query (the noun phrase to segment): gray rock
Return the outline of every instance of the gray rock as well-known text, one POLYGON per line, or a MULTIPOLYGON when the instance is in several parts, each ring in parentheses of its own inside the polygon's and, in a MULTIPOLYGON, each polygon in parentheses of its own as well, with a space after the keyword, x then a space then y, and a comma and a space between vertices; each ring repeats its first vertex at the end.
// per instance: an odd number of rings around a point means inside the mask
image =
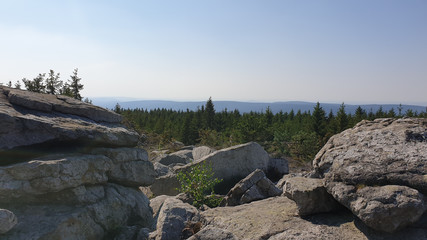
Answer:
POLYGON ((258 200, 264 199, 270 197, 279 196, 283 192, 275 186, 265 175, 263 171, 259 169, 257 169, 239 182, 234 186, 224 198, 222 202, 221 201, 221 206, 234 206, 247 203, 258 200))
POLYGON ((427 140, 422 136, 427 136, 427 119, 420 119, 404 118, 402 119, 377 119, 374 121, 362 121, 354 127, 332 137, 316 156, 313 162, 313 166, 316 172, 323 176, 329 181, 336 181, 351 185, 363 184, 371 186, 378 185, 404 185, 418 190, 423 193, 427 193, 427 185, 425 179, 427 172, 427 140))
POLYGON ((155 179, 155 182, 145 190, 146 192, 151 194, 154 196, 165 195, 174 196, 178 194, 179 192, 177 189, 181 188, 178 180, 175 174, 171 174, 173 175, 168 175, 159 177, 155 179))
POLYGON ((158 162, 154 162, 153 164, 155 172, 156 170, 157 177, 165 176, 168 175, 173 174, 173 172, 171 168, 158 162))
POLYGON ((17 218, 14 213, 6 209, 0 209, 0 234, 2 234, 6 233, 14 227, 18 222, 17 218))
POLYGON ((196 161, 216 151, 215 149, 205 146, 198 146, 200 147, 195 147, 192 151, 192 158, 196 161))
POLYGON ((12 230, 1 236, 1 239, 11 239, 15 240, 26 239, 100 239, 112 233, 120 227, 137 225, 144 227, 153 228, 154 221, 148 199, 141 192, 128 188, 113 184, 109 184, 105 186, 105 197, 97 203, 86 205, 68 205, 59 203, 51 204, 11 204, 10 207, 15 213, 19 220, 19 224, 15 226, 12 230))
POLYGON ((121 116, 104 109, 88 104, 82 102, 76 103, 72 100, 65 97, 60 99, 53 95, 32 93, 20 90, 1 88, 0 93, 0 131, 0 160, 3 162, 8 161, 14 163, 8 156, 17 159, 22 156, 22 152, 8 152, 6 156, 4 151, 20 147, 30 147, 38 143, 37 147, 33 147, 34 152, 40 151, 40 144, 46 144, 45 148, 49 148, 49 144, 62 145, 64 147, 81 144, 85 142, 89 142, 94 146, 136 146, 139 136, 136 132, 127 129, 119 123, 121 116), (58 109, 55 104, 49 101, 57 101, 67 106, 58 109), (8 96, 12 97, 12 101, 8 96))
POLYGON ((154 169, 153 165, 148 159, 148 155, 146 151, 142 149, 138 148, 128 148, 104 149, 106 148, 93 151, 95 153, 102 154, 108 156, 113 162, 111 170, 108 173, 109 180, 112 182, 115 182, 125 186, 147 186, 152 184, 155 180, 157 174, 154 169))
POLYGON ((177 164, 187 164, 191 162, 191 159, 189 158, 185 155, 179 155, 167 154, 165 155, 164 155, 157 157, 154 161, 167 166, 173 166, 177 164))
POLYGON ((301 216, 309 215, 317 213, 328 212, 333 211, 339 209, 339 205, 331 195, 327 192, 322 179, 318 179, 299 177, 292 177, 288 178, 283 188, 283 195, 284 195, 293 200, 294 200, 297 205, 298 209, 298 214, 301 216))
POLYGON ((189 159, 190 159, 190 162, 193 158, 193 150, 191 149, 182 149, 180 150, 172 153, 169 155, 173 155, 183 157, 189 159))
POLYGON ((280 178, 284 175, 289 173, 289 169, 288 162, 286 159, 277 158, 270 158, 268 162, 268 169, 267 171, 268 175, 278 179, 280 178))
POLYGON ((237 240, 237 239, 231 232, 215 227, 214 227, 209 226, 204 228, 189 238, 187 239, 190 240, 237 240))
POLYGON ((206 164, 211 165, 214 173, 214 177, 227 181, 231 179, 241 179, 245 177, 256 169, 267 170, 269 158, 268 153, 258 144, 254 142, 243 144, 220 150, 210 154, 198 160, 184 166, 176 169, 176 171, 188 171, 193 165, 206 164))
POLYGON ((172 196, 162 195, 154 197, 150 201, 150 207, 152 208, 153 212, 153 216, 156 221, 159 214, 161 208, 166 200, 166 199, 171 198, 172 198, 172 196))
POLYGON ((427 119, 420 119, 405 118, 401 119, 377 119, 373 121, 362 121, 354 127, 332 137, 316 156, 313 162, 314 169, 317 175, 325 178, 327 191, 333 195, 336 200, 357 214, 363 214, 356 208, 352 207, 352 203, 358 199, 364 199, 363 202, 372 202, 370 206, 376 209, 370 213, 368 218, 361 217, 365 224, 382 231, 395 231, 409 224, 419 218, 423 203, 419 202, 416 194, 406 190, 401 193, 408 194, 405 198, 409 203, 400 202, 395 196, 396 192, 386 185, 400 185, 415 189, 422 193, 427 193, 427 185, 425 179, 427 172, 427 137, 427 119), (397 213, 408 207, 409 208, 414 205, 420 206, 418 211, 407 210, 406 213, 413 216, 404 215, 401 221, 394 222, 395 217, 391 216, 390 222, 384 226, 372 224, 371 219, 380 219, 384 216, 384 212, 397 213), (364 186, 371 187, 378 186, 378 194, 383 194, 388 199, 396 198, 394 202, 383 202, 378 205, 376 199, 380 196, 363 192, 362 198, 356 190, 364 186))
POLYGON ((182 234, 185 227, 186 223, 199 218, 199 214, 196 208, 177 199, 173 198, 167 198, 163 204, 160 211, 157 223, 157 233, 156 240, 169 240, 181 239, 182 234))
POLYGON ((342 183, 331 184, 331 191, 335 198, 342 203, 348 208, 360 219, 368 226, 379 231, 388 232, 393 232, 416 222, 422 215, 426 209, 424 201, 424 196, 416 190, 405 186, 390 185, 374 187, 364 186, 355 187, 350 185, 346 185, 342 183))

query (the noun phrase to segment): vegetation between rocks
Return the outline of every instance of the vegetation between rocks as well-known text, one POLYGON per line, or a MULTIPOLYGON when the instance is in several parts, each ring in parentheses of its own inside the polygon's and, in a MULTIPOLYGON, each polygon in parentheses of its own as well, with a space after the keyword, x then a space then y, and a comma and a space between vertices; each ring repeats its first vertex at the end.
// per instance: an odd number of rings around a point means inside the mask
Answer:
POLYGON ((193 200, 193 205, 196 207, 200 207, 205 204, 210 207, 218 207, 222 199, 215 195, 214 188, 218 183, 222 182, 222 179, 214 178, 214 173, 211 165, 204 163, 202 164, 195 165, 188 171, 182 171, 177 174, 177 178, 181 186, 178 190, 183 193, 188 194, 193 200))

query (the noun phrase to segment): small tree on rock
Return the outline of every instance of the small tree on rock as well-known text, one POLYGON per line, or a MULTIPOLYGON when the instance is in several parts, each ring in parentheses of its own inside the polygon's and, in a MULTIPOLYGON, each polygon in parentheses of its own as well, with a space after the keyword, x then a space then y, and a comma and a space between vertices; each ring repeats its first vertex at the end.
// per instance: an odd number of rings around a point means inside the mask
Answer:
POLYGON ((56 73, 52 70, 50 70, 48 78, 46 80, 46 93, 51 94, 57 94, 63 85, 63 82, 59 80, 60 76, 60 73, 54 74, 56 73))
MULTIPOLYGON (((80 84, 81 78, 77 76, 78 72, 78 68, 77 68, 73 70, 73 75, 69 76, 72 78, 69 81, 68 87, 67 85, 65 89, 64 89, 66 93, 70 92, 72 97, 79 100, 82 100, 82 96, 80 95, 80 91, 83 90, 84 85, 80 84)), ((69 94, 64 94, 67 95, 69 94)))

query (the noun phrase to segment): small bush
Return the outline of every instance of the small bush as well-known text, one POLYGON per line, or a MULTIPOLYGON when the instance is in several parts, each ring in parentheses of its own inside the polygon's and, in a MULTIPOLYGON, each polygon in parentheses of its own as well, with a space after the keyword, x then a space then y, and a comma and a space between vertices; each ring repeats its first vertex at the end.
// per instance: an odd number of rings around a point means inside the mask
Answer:
POLYGON ((205 204, 210 207, 214 207, 218 206, 221 201, 214 193, 214 186, 222 181, 222 179, 214 178, 214 173, 211 165, 203 164, 192 166, 189 171, 182 171, 177 174, 178 180, 181 186, 178 190, 183 193, 187 194, 194 200, 193 205, 199 207, 205 204), (206 195, 210 194, 210 196, 206 195))

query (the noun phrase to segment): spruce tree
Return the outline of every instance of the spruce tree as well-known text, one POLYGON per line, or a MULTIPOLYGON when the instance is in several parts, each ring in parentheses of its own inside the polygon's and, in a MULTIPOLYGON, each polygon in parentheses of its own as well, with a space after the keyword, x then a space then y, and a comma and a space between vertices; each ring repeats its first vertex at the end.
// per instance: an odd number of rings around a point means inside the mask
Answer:
POLYGON ((339 109, 337 113, 336 118, 337 123, 338 131, 341 131, 340 132, 344 130, 348 127, 349 121, 348 117, 345 111, 345 106, 343 102, 339 109))
POLYGON ((78 72, 78 68, 77 68, 73 70, 73 75, 69 76, 72 78, 69 81, 69 88, 71 92, 73 98, 80 100, 82 100, 82 96, 80 95, 80 91, 83 90, 84 85, 80 84, 81 78, 77 76, 78 72))
POLYGON ((215 126, 215 112, 214 105, 212 101, 211 97, 210 97, 206 104, 205 113, 206 125, 207 129, 211 129, 213 130, 215 126))
POLYGON ((48 78, 46 78, 46 93, 51 94, 58 94, 63 85, 63 82, 59 80, 60 76, 60 73, 54 74, 56 73, 52 70, 50 70, 48 78))
POLYGON ((320 107, 320 103, 318 101, 316 105, 314 108, 314 110, 312 116, 312 130, 321 138, 323 138, 325 136, 326 132, 326 114, 322 107, 320 107))

